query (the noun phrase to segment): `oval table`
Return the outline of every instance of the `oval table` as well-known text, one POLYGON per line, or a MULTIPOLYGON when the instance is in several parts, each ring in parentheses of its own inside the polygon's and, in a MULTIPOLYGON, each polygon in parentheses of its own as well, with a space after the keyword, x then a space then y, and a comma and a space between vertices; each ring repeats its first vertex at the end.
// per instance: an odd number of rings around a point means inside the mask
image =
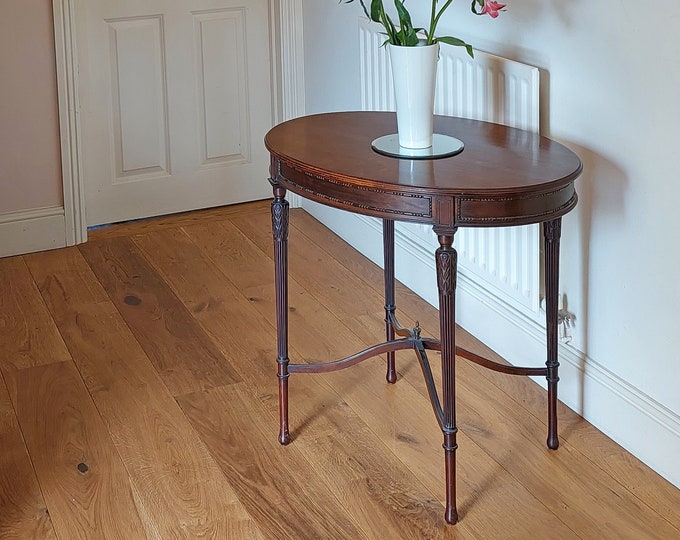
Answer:
POLYGON ((435 133, 453 136, 464 142, 464 150, 457 155, 439 159, 415 160, 385 156, 371 149, 374 139, 397 132, 395 113, 373 112, 339 112, 301 117, 275 126, 264 139, 271 156, 270 181, 273 187, 272 222, 275 252, 275 264, 280 425, 279 442, 290 443, 288 419, 288 379, 291 373, 327 372, 345 368, 377 355, 387 354, 387 382, 396 383, 395 350, 414 349, 423 372, 434 412, 443 433, 445 461, 446 521, 452 524, 458 520, 455 492, 456 421, 455 416, 455 360, 456 354, 493 370, 513 375, 546 376, 548 389, 548 448, 557 449, 558 311, 559 250, 562 216, 574 208, 578 200, 573 183, 583 169, 580 159, 563 145, 530 132, 474 120, 435 116, 435 133), (287 244, 289 225, 289 205, 285 198, 287 190, 311 200, 353 212, 383 219, 386 341, 335 362, 317 364, 291 363, 288 356, 288 277, 287 244), (543 223, 545 259, 547 358, 545 367, 517 367, 497 363, 455 346, 455 299, 457 254, 452 244, 457 227, 499 227, 543 223), (440 339, 422 338, 420 328, 402 328, 395 317, 394 260, 394 220, 431 224, 440 244, 435 256, 439 303, 440 339), (441 351, 442 382, 440 399, 426 350, 441 351))

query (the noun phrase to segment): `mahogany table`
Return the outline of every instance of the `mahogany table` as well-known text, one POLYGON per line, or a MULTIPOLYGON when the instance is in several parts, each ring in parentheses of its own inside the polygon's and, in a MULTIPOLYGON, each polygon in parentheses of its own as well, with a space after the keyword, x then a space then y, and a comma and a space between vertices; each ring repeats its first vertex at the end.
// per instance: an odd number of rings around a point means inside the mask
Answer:
POLYGON ((453 524, 458 520, 455 496, 456 421, 455 416, 455 354, 491 369, 513 375, 546 376, 548 389, 548 448, 558 448, 557 417, 558 349, 558 272, 561 217, 575 207, 578 198, 573 184, 583 168, 578 157, 563 145, 529 132, 490 123, 449 117, 435 117, 435 132, 462 139, 466 148, 456 156, 432 160, 416 174, 404 174, 403 159, 378 154, 370 145, 377 137, 396 132, 396 119, 394 113, 366 112, 343 112, 302 117, 277 125, 265 136, 265 144, 271 155, 270 180, 273 187, 272 222, 275 253, 278 370, 281 444, 290 443, 288 420, 288 380, 291 373, 329 372, 348 367, 381 353, 387 355, 387 382, 396 383, 395 350, 414 349, 425 378, 432 407, 443 434, 445 459, 446 521, 453 524), (285 198, 287 190, 309 199, 348 211, 383 218, 386 341, 335 362, 315 364, 290 363, 288 355, 288 277, 287 241, 289 226, 289 205, 285 198), (512 226, 543 223, 545 264, 547 359, 545 367, 518 367, 499 364, 455 346, 455 299, 457 255, 452 242, 458 227, 512 226), (400 326, 395 315, 394 260, 394 220, 431 224, 440 244, 435 253, 440 319, 439 340, 421 337, 420 327, 409 329, 400 326), (441 351, 442 386, 440 400, 426 350, 441 351))

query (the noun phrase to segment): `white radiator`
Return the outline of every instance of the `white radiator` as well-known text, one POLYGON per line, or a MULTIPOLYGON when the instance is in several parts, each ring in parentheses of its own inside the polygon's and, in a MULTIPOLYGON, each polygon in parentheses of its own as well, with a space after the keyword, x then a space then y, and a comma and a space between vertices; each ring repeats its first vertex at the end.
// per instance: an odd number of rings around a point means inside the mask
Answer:
MULTIPOLYGON (((531 66, 477 51, 474 59, 470 58, 464 48, 441 45, 436 88, 435 113, 490 121, 537 132, 539 128, 539 70, 531 66)), ((540 272, 541 250, 539 225, 502 228, 459 229, 455 237, 455 246, 459 254, 459 273, 462 279, 467 279, 527 314, 538 313, 541 293, 540 272)), ((391 71, 386 48, 381 46, 384 38, 378 25, 362 20, 359 31, 360 40, 362 104, 363 110, 395 110, 391 71)), ((398 223, 395 234, 426 243, 431 254, 438 244, 430 226, 398 223)), ((361 217, 375 227, 379 226, 373 218, 361 217)))

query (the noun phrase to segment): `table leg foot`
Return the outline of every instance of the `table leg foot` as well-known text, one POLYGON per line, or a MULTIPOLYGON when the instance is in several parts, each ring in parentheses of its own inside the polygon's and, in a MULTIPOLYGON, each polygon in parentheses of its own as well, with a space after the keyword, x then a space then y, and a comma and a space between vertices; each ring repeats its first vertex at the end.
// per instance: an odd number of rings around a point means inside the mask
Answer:
POLYGON ((395 352, 391 352, 387 354, 387 366, 386 381, 391 384, 396 383, 397 379, 397 375, 395 361, 395 352))
POLYGON ((559 439, 557 429, 557 382, 552 382, 548 381, 548 406, 549 410, 548 415, 548 430, 547 447, 552 450, 558 449, 559 445, 559 439))
POLYGON ((284 359, 283 361, 279 360, 279 401, 280 423, 280 428, 278 440, 283 445, 287 445, 292 440, 289 433, 288 412, 288 381, 289 375, 287 371, 288 360, 284 359))
POLYGON ((448 524, 455 524, 458 520, 458 513, 456 507, 456 473, 455 469, 456 465, 455 453, 457 448, 456 439, 456 429, 450 432, 444 432, 445 467, 446 497, 445 519, 448 524))
POLYGON ((457 523, 458 521, 458 514, 456 509, 455 506, 451 506, 453 507, 447 507, 445 514, 445 519, 447 523, 452 525, 457 523))

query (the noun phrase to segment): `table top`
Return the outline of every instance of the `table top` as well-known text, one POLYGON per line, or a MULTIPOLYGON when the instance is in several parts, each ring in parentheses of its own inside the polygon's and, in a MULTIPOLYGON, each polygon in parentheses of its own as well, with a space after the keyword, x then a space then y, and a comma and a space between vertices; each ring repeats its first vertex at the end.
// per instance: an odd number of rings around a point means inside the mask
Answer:
POLYGON ((547 221, 565 214, 576 205, 577 198, 573 183, 582 170, 581 160, 571 150, 556 142, 533 133, 496 124, 452 117, 435 116, 435 132, 457 137, 465 143, 464 152, 452 157, 429 160, 413 160, 380 155, 371 148, 371 142, 378 137, 396 132, 396 115, 388 112, 339 112, 302 117, 279 124, 266 135, 265 144, 272 157, 270 173, 273 182, 305 197, 330 205, 369 215, 433 224, 440 227, 512 225, 547 221))

